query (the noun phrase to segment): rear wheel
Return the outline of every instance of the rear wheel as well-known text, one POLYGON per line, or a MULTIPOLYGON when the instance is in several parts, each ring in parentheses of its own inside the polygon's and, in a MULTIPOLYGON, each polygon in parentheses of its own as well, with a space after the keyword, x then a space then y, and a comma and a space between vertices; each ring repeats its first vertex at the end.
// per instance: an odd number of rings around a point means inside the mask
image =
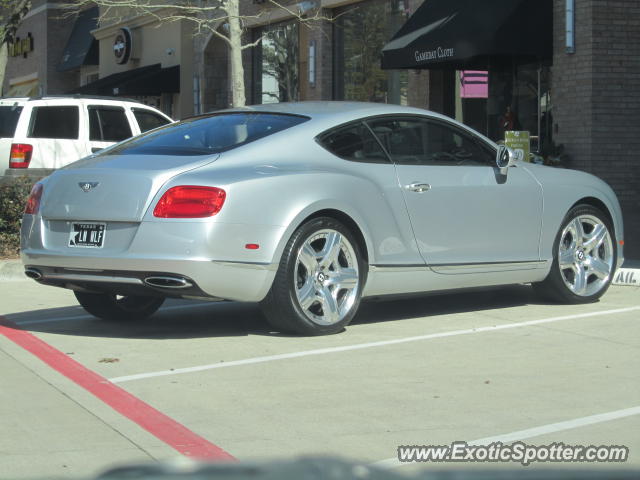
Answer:
POLYGON ((272 288, 262 304, 263 310, 270 324, 281 331, 310 335, 322 335, 336 333, 343 330, 356 313, 359 304, 365 277, 366 265, 354 236, 343 224, 332 218, 324 217, 311 220, 300 227, 294 234, 285 248, 272 288))
POLYGON ((73 291, 78 301, 87 312, 99 318, 109 320, 129 320, 144 319, 150 316, 158 310, 164 301, 164 297, 150 296, 123 296, 105 293, 99 294, 73 291))
POLYGON ((550 273, 542 283, 534 284, 534 288, 546 296, 562 302, 575 304, 593 302, 604 294, 612 281, 617 259, 616 241, 612 226, 608 218, 597 208, 587 205, 578 205, 569 211, 557 235, 554 245, 554 257, 550 273))

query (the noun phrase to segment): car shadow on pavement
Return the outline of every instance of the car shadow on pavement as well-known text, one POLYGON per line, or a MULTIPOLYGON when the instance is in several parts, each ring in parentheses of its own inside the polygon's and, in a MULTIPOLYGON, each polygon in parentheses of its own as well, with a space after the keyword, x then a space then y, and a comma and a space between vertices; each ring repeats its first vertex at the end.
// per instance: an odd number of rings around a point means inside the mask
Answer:
MULTIPOLYGON (((296 336, 277 333, 268 325, 257 304, 230 302, 204 302, 176 300, 168 300, 158 312, 149 318, 136 321, 107 321, 98 319, 86 313, 78 306, 30 311, 5 315, 6 319, 29 331, 75 336, 144 339, 182 339, 243 336, 254 335, 284 337, 296 336)), ((362 303, 351 325, 365 325, 370 323, 391 322, 423 317, 435 318, 449 314, 508 308, 532 304, 547 304, 536 297, 529 285, 518 285, 505 287, 452 293, 424 295, 378 301, 368 299, 362 303)))
POLYGON ((442 315, 508 308, 527 305, 547 305, 552 303, 538 297, 533 291, 530 285, 509 285, 511 286, 485 288, 453 292, 443 292, 428 294, 419 294, 404 298, 386 299, 367 299, 362 303, 358 313, 351 324, 361 324, 385 322, 395 320, 424 317, 436 317, 442 315))

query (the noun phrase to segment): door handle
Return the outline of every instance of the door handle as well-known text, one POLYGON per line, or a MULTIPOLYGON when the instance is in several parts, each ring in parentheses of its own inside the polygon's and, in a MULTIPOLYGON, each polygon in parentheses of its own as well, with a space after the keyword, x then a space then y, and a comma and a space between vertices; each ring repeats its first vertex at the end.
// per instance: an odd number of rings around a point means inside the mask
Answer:
POLYGON ((415 182, 404 186, 405 189, 410 191, 419 193, 423 193, 431 189, 431 185, 427 183, 423 183, 415 182))

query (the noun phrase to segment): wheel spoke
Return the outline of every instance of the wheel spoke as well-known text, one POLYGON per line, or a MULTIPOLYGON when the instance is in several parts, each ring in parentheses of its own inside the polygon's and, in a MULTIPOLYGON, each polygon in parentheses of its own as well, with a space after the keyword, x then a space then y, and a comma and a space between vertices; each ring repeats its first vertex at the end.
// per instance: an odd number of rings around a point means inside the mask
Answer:
POLYGON ((334 285, 336 290, 349 289, 356 288, 359 282, 359 278, 358 274, 356 270, 352 268, 341 268, 336 272, 330 273, 328 284, 330 285, 334 285))
POLYGON ((560 268, 562 269, 571 268, 575 261, 576 246, 573 241, 572 244, 566 249, 561 249, 559 253, 559 257, 558 259, 560 268))
POLYGON ((574 270, 574 275, 575 273, 574 280, 573 289, 576 294, 580 295, 584 293, 586 289, 587 285, 587 273, 584 269, 578 266, 574 270))
POLYGON ((580 218, 575 218, 570 225, 570 230, 573 235, 575 244, 578 246, 582 246, 584 239, 584 231, 581 220, 580 218))
POLYGON ((594 274, 600 279, 603 280, 607 278, 610 274, 611 270, 610 266, 605 262, 601 260, 596 258, 592 258, 589 262, 589 271, 594 274))
POLYGON ((297 295, 299 302, 300 306, 304 311, 308 310, 311 306, 317 299, 315 293, 315 289, 312 279, 308 278, 303 286, 297 291, 297 295))
POLYGON ((607 228, 604 225, 600 224, 599 225, 595 225, 592 232, 584 237, 583 247, 586 252, 590 252, 597 249, 602 243, 605 239, 608 234, 607 228))
POLYGON ((304 266, 307 271, 307 275, 312 275, 316 268, 318 264, 317 259, 317 255, 315 251, 309 243, 305 243, 301 249, 298 258, 299 262, 304 266))
POLYGON ((330 323, 334 323, 340 320, 339 312, 339 308, 336 299, 331 291, 328 286, 324 286, 319 292, 319 300, 322 306, 323 315, 326 322, 330 323))
POLYGON ((320 262, 319 262, 321 267, 328 268, 334 263, 337 264, 341 246, 342 236, 337 232, 331 232, 326 236, 324 248, 319 252, 320 262))

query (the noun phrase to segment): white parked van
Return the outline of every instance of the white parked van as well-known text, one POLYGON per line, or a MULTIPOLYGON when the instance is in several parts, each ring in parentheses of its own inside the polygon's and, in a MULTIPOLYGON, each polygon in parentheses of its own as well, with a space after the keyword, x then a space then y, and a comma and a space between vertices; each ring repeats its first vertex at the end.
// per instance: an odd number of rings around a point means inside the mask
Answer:
POLYGON ((158 110, 130 100, 102 97, 65 96, 52 96, 33 98, 0 98, 0 176, 6 169, 39 168, 50 169, 59 168, 115 143, 146 131, 172 122, 173 120, 158 110))

